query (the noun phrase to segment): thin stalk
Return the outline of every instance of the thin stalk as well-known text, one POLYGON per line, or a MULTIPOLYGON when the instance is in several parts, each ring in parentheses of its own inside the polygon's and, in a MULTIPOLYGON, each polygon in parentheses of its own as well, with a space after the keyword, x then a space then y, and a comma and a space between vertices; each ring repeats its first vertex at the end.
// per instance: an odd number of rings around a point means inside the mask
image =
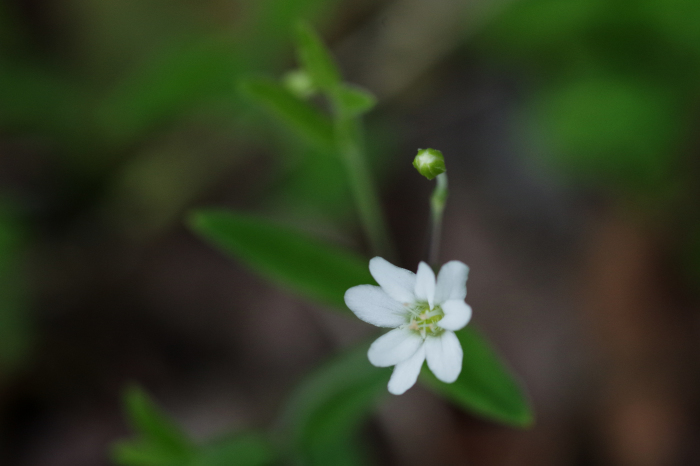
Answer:
POLYGON ((443 214, 448 194, 448 181, 446 172, 437 176, 437 184, 431 198, 431 235, 429 253, 429 263, 436 270, 439 266, 439 254, 442 231, 443 214))
POLYGON ((362 148, 362 136, 359 122, 357 118, 344 115, 338 104, 335 104, 334 125, 336 142, 342 160, 345 166, 351 191, 357 208, 360 221, 373 253, 386 258, 395 258, 393 245, 390 239, 376 188, 366 162, 362 148))

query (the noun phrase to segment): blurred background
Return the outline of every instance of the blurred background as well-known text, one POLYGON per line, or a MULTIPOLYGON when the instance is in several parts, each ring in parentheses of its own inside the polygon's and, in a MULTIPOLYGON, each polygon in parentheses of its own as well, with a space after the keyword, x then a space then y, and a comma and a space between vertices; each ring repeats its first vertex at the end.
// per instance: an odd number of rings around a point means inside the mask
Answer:
POLYGON ((372 334, 368 325, 341 315, 335 316, 273 287, 191 234, 183 220, 191 208, 217 206, 253 212, 366 254, 341 162, 311 147, 239 94, 237 80, 251 76, 278 78, 295 65, 291 27, 301 17, 315 24, 336 56, 347 80, 377 95, 380 105, 365 118, 367 150, 403 266, 412 270, 426 256, 428 199, 432 186, 410 166, 418 147, 435 147, 446 155, 451 190, 446 213, 442 260, 460 259, 471 267, 468 301, 474 309, 474 324, 484 330, 527 387, 536 409, 537 425, 523 432, 470 417, 419 387, 382 405, 365 432, 382 465, 700 465, 700 313, 700 136, 700 3, 694 0, 287 0, 26 0, 0 1, 0 464, 24 466, 108 466, 110 444, 129 434, 121 408, 121 391, 131 382, 141 383, 193 438, 206 439, 224 431, 270 425, 286 395, 300 377, 339 348, 372 334))

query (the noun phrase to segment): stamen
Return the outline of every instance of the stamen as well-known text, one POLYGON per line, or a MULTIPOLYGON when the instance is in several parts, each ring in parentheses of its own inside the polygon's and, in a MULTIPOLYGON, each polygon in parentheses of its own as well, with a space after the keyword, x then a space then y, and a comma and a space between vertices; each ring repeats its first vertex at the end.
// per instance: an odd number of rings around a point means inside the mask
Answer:
POLYGON ((442 310, 439 306, 435 306, 432 310, 428 307, 427 303, 419 303, 408 309, 410 316, 410 321, 407 326, 411 331, 419 332, 422 338, 424 338, 428 335, 435 335, 443 331, 439 325, 439 321, 445 316, 442 310))

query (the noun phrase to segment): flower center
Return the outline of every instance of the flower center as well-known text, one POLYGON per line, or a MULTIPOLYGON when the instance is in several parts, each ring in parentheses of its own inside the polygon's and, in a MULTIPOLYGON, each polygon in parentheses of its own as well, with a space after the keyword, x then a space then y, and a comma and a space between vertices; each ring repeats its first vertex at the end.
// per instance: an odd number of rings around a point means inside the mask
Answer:
POLYGON ((410 319, 408 325, 409 329, 421 334, 424 339, 427 336, 434 336, 443 332, 443 328, 439 327, 438 322, 444 317, 444 313, 440 307, 436 306, 431 310, 428 303, 418 303, 409 309, 410 319))

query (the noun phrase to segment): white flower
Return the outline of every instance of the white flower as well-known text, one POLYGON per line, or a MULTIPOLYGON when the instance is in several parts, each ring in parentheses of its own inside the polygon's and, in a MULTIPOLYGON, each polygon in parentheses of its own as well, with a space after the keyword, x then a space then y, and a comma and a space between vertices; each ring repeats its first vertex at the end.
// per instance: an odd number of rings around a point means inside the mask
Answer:
POLYGON ((373 342, 368 352, 368 358, 373 365, 379 367, 395 366, 388 387, 390 393, 401 395, 415 384, 423 363, 427 359, 428 366, 438 379, 447 383, 454 382, 461 372, 463 352, 455 332, 468 324, 472 314, 471 307, 464 302, 466 295, 466 284, 469 268, 460 261, 450 261, 443 265, 436 280, 434 272, 425 262, 420 262, 417 274, 393 265, 381 257, 370 259, 370 272, 380 286, 360 285, 349 289, 345 294, 345 303, 361 320, 379 327, 395 328, 373 342))

